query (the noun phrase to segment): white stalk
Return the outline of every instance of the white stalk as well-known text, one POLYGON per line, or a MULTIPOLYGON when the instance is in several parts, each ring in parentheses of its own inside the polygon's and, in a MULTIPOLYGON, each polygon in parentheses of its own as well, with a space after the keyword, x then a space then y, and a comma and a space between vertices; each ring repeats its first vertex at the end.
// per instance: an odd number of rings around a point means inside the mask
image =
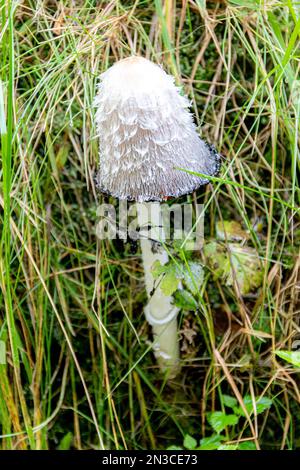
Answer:
POLYGON ((177 316, 179 309, 173 305, 173 298, 164 294, 160 287, 160 279, 154 280, 153 275, 151 270, 154 263, 158 261, 163 265, 167 263, 169 259, 168 255, 161 242, 165 240, 165 234, 162 220, 160 204, 157 202, 149 202, 145 203, 137 204, 137 208, 138 224, 140 228, 140 238, 146 290, 149 299, 144 311, 147 320, 152 327, 153 337, 153 350, 161 370, 167 374, 169 378, 174 377, 179 370, 179 347, 177 327, 177 316))

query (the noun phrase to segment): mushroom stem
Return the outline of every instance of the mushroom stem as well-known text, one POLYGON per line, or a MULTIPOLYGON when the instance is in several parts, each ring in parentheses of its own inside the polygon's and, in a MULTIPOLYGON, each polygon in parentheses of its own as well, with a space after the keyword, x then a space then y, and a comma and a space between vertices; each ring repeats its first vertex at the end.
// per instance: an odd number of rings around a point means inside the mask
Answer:
POLYGON ((160 284, 161 278, 154 280, 151 269, 154 263, 158 261, 163 265, 167 263, 169 259, 168 255, 161 242, 165 240, 165 233, 161 209, 159 202, 149 202, 137 204, 137 214, 138 224, 140 228, 140 239, 146 289, 149 301, 144 310, 147 321, 151 324, 153 333, 153 349, 161 370, 170 378, 174 377, 179 371, 179 346, 177 328, 177 316, 179 309, 172 304, 173 297, 165 295, 161 289, 160 284))

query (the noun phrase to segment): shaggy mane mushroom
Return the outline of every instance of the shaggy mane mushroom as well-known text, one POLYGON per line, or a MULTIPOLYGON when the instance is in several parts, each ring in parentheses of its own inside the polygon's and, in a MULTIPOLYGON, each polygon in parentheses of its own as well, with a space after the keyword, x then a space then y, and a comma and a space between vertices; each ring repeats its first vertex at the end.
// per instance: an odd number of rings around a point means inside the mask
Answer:
MULTIPOLYGON (((160 201, 190 193, 210 181, 204 177, 199 177, 179 170, 179 168, 210 176, 219 173, 220 158, 215 149, 199 138, 189 109, 190 104, 187 98, 181 95, 174 83, 174 78, 166 73, 161 67, 144 58, 134 56, 119 61, 102 74, 95 100, 96 110, 96 122, 99 139, 100 166, 97 176, 98 189, 119 199, 125 199, 138 202, 137 207, 138 222, 141 228, 153 224, 153 219, 160 220, 160 201)), ((179 369, 179 348, 177 334, 177 320, 178 308, 173 306, 171 297, 164 295, 159 286, 155 286, 150 267, 158 259, 162 265, 168 262, 168 255, 161 243, 159 249, 153 250, 153 241, 160 242, 163 238, 163 227, 159 227, 159 235, 153 239, 140 237, 146 288, 149 300, 145 310, 146 317, 153 329, 154 341, 153 349, 162 370, 167 371, 170 376, 174 376, 179 369)))

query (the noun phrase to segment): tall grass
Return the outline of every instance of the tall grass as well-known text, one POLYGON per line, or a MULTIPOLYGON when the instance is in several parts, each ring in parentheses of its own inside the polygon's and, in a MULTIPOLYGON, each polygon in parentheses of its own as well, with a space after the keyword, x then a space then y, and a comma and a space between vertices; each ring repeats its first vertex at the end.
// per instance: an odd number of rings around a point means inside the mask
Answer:
POLYGON ((119 449, 166 448, 172 444, 181 445, 186 433, 198 439, 213 433, 207 419, 210 412, 224 408, 223 395, 273 398, 273 406, 263 414, 250 413, 244 424, 225 430, 232 443, 249 438, 258 449, 299 449, 299 371, 276 358, 274 350, 291 348, 299 333, 299 121, 300 109, 299 60, 300 14, 297 2, 273 0, 205 2, 201 1, 109 2, 82 0, 75 2, 28 1, 22 2, 1 0, 1 70, 0 107, 1 145, 0 339, 6 343, 7 363, 0 365, 0 445, 1 449, 106 448, 119 449), (227 286, 206 269, 204 286, 198 291, 198 310, 181 313, 182 375, 168 385, 161 379, 148 342, 150 333, 141 310, 145 299, 139 251, 132 253, 130 246, 117 241, 100 243, 95 236, 97 199, 93 176, 98 163, 98 146, 94 124, 93 98, 98 75, 116 60, 134 53, 141 54, 164 65, 191 98, 202 137, 215 144, 224 157, 222 175, 196 197, 206 205, 205 240, 215 239, 215 220, 237 220, 249 234, 248 244, 255 248, 262 262, 263 286, 247 297, 241 295, 237 285, 227 286))

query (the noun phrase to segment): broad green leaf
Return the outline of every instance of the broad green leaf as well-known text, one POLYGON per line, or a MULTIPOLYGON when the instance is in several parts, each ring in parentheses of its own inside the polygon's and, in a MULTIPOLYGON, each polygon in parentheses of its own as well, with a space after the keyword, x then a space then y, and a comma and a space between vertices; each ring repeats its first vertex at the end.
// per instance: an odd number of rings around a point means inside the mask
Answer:
MULTIPOLYGON (((259 414, 270 408, 272 404, 272 400, 270 398, 266 397, 262 397, 261 399, 256 398, 256 413, 259 414)), ((253 412, 253 405, 252 398, 250 395, 246 395, 243 399, 244 404, 246 409, 249 414, 253 412)), ((244 416, 245 416, 245 414, 243 410, 240 406, 235 408, 234 407, 234 412, 239 415, 244 416)))
POLYGON ((197 441, 191 436, 187 434, 188 435, 185 435, 183 444, 186 449, 190 450, 194 450, 197 446, 197 441))
POLYGON ((209 437, 206 437, 200 440, 200 447, 197 449, 202 450, 217 450, 220 445, 221 445, 223 440, 225 440, 225 437, 221 435, 217 434, 214 434, 209 437))
POLYGON ((242 246, 231 243, 229 247, 231 254, 231 258, 232 268, 227 280, 231 286, 234 282, 234 278, 235 276, 242 295, 245 295, 261 286, 263 277, 261 262, 255 250, 252 248, 242 246))
POLYGON ((196 311, 198 307, 198 305, 192 294, 184 289, 180 289, 175 292, 174 297, 174 302, 176 306, 185 310, 189 310, 196 311))
POLYGON ((246 442, 242 442, 238 445, 238 449, 241 450, 256 450, 256 447, 254 442, 252 441, 244 441, 246 442))
POLYGON ((200 263, 196 262, 189 262, 188 265, 188 269, 184 264, 183 267, 183 279, 186 286, 192 294, 196 295, 199 291, 200 286, 203 284, 204 278, 204 272, 202 267, 200 263))
POLYGON ((225 247, 221 244, 213 241, 204 245, 204 253, 207 260, 208 264, 212 270, 215 278, 222 278, 226 279, 226 277, 230 271, 230 264, 227 253, 225 247))
POLYGON ((245 295, 252 291, 256 290, 261 286, 263 278, 263 274, 260 260, 256 252, 253 248, 242 246, 237 243, 229 243, 228 248, 221 243, 213 242, 208 243, 204 247, 204 253, 208 263, 214 275, 214 279, 220 279, 228 286, 233 286, 236 280, 242 295, 245 295))
POLYGON ((250 237, 249 236, 245 230, 243 230, 240 223, 234 220, 230 221, 218 221, 216 224, 216 234, 217 238, 221 240, 234 241, 241 241, 246 240, 250 237))
POLYGON ((221 444, 218 448, 217 450, 236 450, 238 449, 238 445, 236 444, 221 444))
POLYGON ((280 351, 276 350, 275 353, 277 355, 282 359, 283 359, 289 363, 290 363, 295 366, 295 367, 300 368, 300 351, 290 351, 284 350, 280 351))
POLYGON ((151 268, 152 276, 153 274, 154 279, 156 279, 161 275, 165 273, 167 269, 167 265, 162 265, 160 261, 158 260, 156 260, 153 264, 151 268))
POLYGON ((156 279, 162 276, 162 278, 159 285, 164 295, 169 296, 173 294, 178 288, 181 277, 180 271, 176 265, 172 262, 168 263, 165 265, 161 265, 160 261, 157 260, 153 265, 151 269, 153 277, 156 279))
POLYGON ((221 411, 218 411, 211 413, 208 418, 208 420, 210 424, 217 433, 219 433, 223 431, 228 425, 234 425, 238 423, 239 417, 233 414, 227 415, 221 411))
POLYGON ((222 400, 225 406, 232 408, 235 408, 233 407, 237 406, 237 399, 234 397, 227 395, 222 395, 222 400))
POLYGON ((170 296, 171 295, 178 289, 178 284, 179 286, 180 279, 177 275, 176 271, 176 267, 175 266, 171 269, 167 270, 160 284, 160 287, 162 291, 166 296, 170 296))
POLYGON ((158 279, 161 275, 160 287, 164 294, 168 296, 173 294, 178 289, 180 281, 184 281, 185 284, 188 290, 195 294, 198 292, 204 278, 203 269, 201 265, 197 262, 190 261, 187 267, 184 263, 176 264, 172 261, 164 265, 161 264, 159 260, 156 260, 151 269, 154 279, 158 279))

